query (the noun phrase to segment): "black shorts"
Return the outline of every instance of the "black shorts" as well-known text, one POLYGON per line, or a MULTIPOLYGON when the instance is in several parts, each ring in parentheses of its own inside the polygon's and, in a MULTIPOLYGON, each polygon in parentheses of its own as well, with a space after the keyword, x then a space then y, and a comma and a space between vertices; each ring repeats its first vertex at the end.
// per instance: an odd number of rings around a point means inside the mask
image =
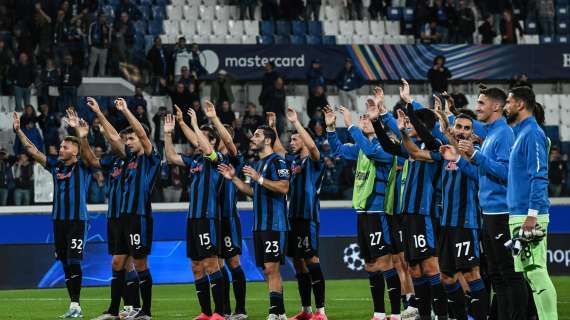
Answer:
POLYGON ((441 272, 449 276, 453 276, 455 273, 468 271, 474 267, 479 266, 480 260, 480 247, 478 231, 477 229, 471 229, 455 227, 442 227, 440 236, 439 261, 441 272))
POLYGON ((126 244, 128 249, 128 255, 136 259, 141 259, 151 254, 151 250, 153 237, 153 220, 152 216, 144 216, 132 214, 123 214, 120 219, 124 231, 122 235, 123 240, 126 244))
POLYGON ((319 223, 309 220, 293 220, 291 223, 291 229, 288 234, 287 252, 287 256, 300 259, 307 259, 313 257, 318 257, 319 239, 319 223))
POLYGON ((76 220, 54 220, 53 223, 54 241, 55 247, 55 258, 65 263, 82 261, 83 257, 83 254, 85 246, 86 226, 87 226, 86 221, 76 220))
POLYGON ((392 244, 388 219, 386 215, 361 213, 357 215, 357 236, 358 244, 360 248, 362 257, 366 262, 376 258, 392 253, 392 244))
POLYGON ((390 228, 390 232, 392 241, 392 254, 398 254, 404 252, 404 233, 402 225, 403 215, 401 214, 395 214, 393 215, 387 215, 388 220, 390 228))
POLYGON ((211 257, 217 257, 220 253, 220 249, 219 245, 220 241, 219 237, 220 231, 220 221, 216 219, 200 218, 202 219, 187 219, 187 226, 186 242, 187 248, 187 257, 195 261, 199 261, 211 257))
POLYGON ((108 252, 111 255, 129 255, 129 244, 130 240, 127 234, 125 226, 125 219, 117 218, 111 218, 107 220, 108 252))
POLYGON ((254 241, 254 246, 256 262, 256 266, 263 267, 265 263, 278 262, 284 265, 287 239, 287 232, 283 231, 253 231, 254 241))
POLYGON ((222 243, 220 251, 220 257, 226 259, 231 258, 237 255, 241 255, 242 251, 241 244, 242 246, 242 235, 240 219, 238 217, 234 218, 225 218, 221 220, 221 235, 222 243))
POLYGON ((487 266, 487 271, 489 275, 497 275, 497 274, 513 272, 514 268, 514 260, 511 251, 504 246, 504 243, 511 239, 511 236, 509 226, 509 214, 487 215, 483 214, 483 224, 481 232, 481 238, 485 254, 487 266))
POLYGON ((439 223, 436 219, 429 216, 416 214, 404 214, 402 222, 403 222, 404 238, 406 240, 404 243, 404 249, 406 261, 411 265, 414 266, 426 259, 436 256, 436 240, 436 229, 439 223))

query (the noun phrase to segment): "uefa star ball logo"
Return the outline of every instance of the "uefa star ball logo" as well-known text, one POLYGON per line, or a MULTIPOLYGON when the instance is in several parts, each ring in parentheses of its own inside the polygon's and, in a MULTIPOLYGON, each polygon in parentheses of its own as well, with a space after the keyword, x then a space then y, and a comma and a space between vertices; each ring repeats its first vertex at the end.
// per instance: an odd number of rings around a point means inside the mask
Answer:
POLYGON ((205 50, 200 52, 199 58, 202 65, 206 70, 208 74, 212 74, 216 72, 218 70, 219 66, 219 58, 217 54, 213 51, 211 50, 205 50))
POLYGON ((357 243, 353 243, 344 249, 344 255, 343 260, 347 267, 349 269, 353 271, 360 271, 364 269, 365 261, 361 258, 360 253, 360 248, 357 243))

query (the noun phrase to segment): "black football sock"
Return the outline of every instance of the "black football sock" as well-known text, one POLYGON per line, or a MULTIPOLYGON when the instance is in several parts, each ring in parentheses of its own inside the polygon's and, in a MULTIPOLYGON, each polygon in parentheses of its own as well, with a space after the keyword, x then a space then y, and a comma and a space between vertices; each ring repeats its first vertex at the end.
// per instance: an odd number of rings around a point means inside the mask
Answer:
POLYGON ((69 268, 70 275, 69 279, 70 287, 70 297, 72 302, 80 303, 80 296, 82 281, 82 272, 81 265, 77 263, 72 263, 69 268))
POLYGON ((368 272, 370 287, 374 308, 374 313, 385 313, 384 291, 385 287, 384 282, 384 278, 382 272, 368 272))
POLYGON ((119 271, 112 271, 111 290, 111 302, 107 313, 117 316, 119 311, 125 280, 126 273, 124 269, 119 271))
POLYGON ((298 284, 298 289, 301 300, 301 302, 303 309, 308 308, 306 307, 311 307, 311 277, 309 273, 297 273, 296 276, 298 284))
POLYGON ((428 277, 421 277, 419 278, 412 278, 412 283, 413 281, 415 296, 414 305, 418 310, 421 318, 429 317, 431 320, 431 302, 430 283, 428 277))
POLYGON ((67 264, 62 262, 63 269, 65 277, 64 276, 65 282, 65 284, 67 289, 68 295, 71 301, 72 294, 70 278, 70 266, 67 264))
POLYGON ((224 285, 224 315, 229 315, 231 314, 230 293, 230 286, 231 284, 229 271, 226 265, 221 269, 222 275, 223 273, 224 285))
POLYGON ((125 277, 125 286, 124 290, 125 306, 131 306, 134 308, 140 308, 140 295, 139 282, 138 273, 134 270, 127 273, 125 277))
POLYGON ((399 277, 396 269, 392 268, 383 272, 383 275, 386 281, 387 289, 391 307, 391 315, 400 315, 400 306, 401 285, 399 277))
POLYGON ((203 277, 195 280, 196 292, 201 309, 201 312, 208 316, 212 315, 211 305, 210 292, 210 286, 208 276, 203 277))
POLYGON ((221 271, 217 271, 209 275, 211 292, 214 302, 215 307, 213 312, 223 315, 224 309, 224 279, 223 275, 221 271))
POLYGON ((234 295, 236 303, 235 314, 246 314, 245 304, 246 298, 246 279, 245 274, 241 266, 234 269, 230 269, 232 276, 232 283, 234 295))
POLYGON ((152 296, 152 287, 153 283, 151 274, 149 269, 139 272, 138 271, 140 295, 142 302, 142 310, 146 315, 151 316, 152 296))
POLYGON ((313 292, 315 299, 315 305, 317 309, 325 307, 325 281, 323 273, 321 267, 320 263, 312 263, 307 265, 307 269, 308 268, 311 275, 311 281, 313 292))
POLYGON ((448 303, 450 314, 453 314, 453 318, 459 320, 467 320, 466 307, 466 302, 465 295, 461 286, 459 282, 455 282, 454 284, 446 284, 445 287, 448 297, 448 303))
POLYGON ((484 283, 481 279, 477 279, 468 283, 469 285, 471 298, 471 306, 472 314, 475 320, 482 320, 487 319, 487 317, 489 306, 489 296, 484 283))
POLYGON ((441 280, 439 272, 438 274, 429 277, 431 286, 431 295, 433 304, 434 312, 438 317, 438 319, 447 319, 448 314, 447 303, 447 296, 441 280))
POLYGON ((270 305, 269 314, 280 315, 285 314, 285 310, 284 303, 283 294, 278 292, 270 292, 270 305))

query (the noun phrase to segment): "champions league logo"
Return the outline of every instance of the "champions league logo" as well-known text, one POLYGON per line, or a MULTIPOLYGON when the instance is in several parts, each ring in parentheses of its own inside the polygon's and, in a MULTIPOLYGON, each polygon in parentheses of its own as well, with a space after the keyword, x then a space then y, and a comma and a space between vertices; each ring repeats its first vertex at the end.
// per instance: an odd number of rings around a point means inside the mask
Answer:
POLYGON ((344 249, 344 255, 343 260, 348 269, 355 271, 360 271, 364 269, 365 261, 361 258, 360 253, 360 248, 357 243, 353 243, 344 249))

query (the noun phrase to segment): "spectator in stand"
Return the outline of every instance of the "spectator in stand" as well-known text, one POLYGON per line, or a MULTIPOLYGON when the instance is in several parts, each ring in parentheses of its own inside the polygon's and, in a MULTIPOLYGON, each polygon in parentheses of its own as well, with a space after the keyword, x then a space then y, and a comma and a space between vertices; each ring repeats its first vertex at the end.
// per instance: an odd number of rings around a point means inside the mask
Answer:
POLYGON ((306 0, 305 20, 308 21, 312 19, 315 21, 319 20, 320 11, 321 3, 322 5, 322 0, 306 0))
POLYGON ((107 142, 104 135, 102 131, 103 129, 98 118, 95 117, 91 126, 88 136, 88 140, 90 145, 95 147, 96 148, 101 148, 102 150, 106 150, 107 148, 107 142))
POLYGON ((443 0, 436 0, 432 9, 432 20, 435 20, 437 25, 436 30, 437 28, 437 33, 441 34, 442 38, 441 41, 444 43, 448 43, 449 38, 450 16, 450 9, 448 6, 444 5, 443 0))
POLYGON ((135 87, 135 92, 133 96, 127 98, 128 107, 129 107, 132 113, 136 113, 136 107, 140 105, 141 105, 146 108, 147 108, 147 102, 143 94, 143 88, 139 86, 135 87))
POLYGON ((102 171, 97 170, 93 175, 89 185, 88 200, 88 204, 101 204, 105 203, 106 198, 105 197, 105 177, 102 171))
POLYGON ((8 196, 11 188, 12 178, 11 163, 10 158, 7 151, 3 146, 0 149, 0 206, 6 206, 8 203, 8 196))
POLYGON ((11 31, 13 26, 14 26, 14 18, 15 18, 11 11, 7 8, 8 4, 3 2, 1 3, 0 4, 0 31, 5 31, 3 32, 11 31))
POLYGON ((275 20, 279 19, 279 7, 278 0, 262 0, 262 5, 261 9, 262 13, 262 20, 275 20))
POLYGON ((12 175, 14 179, 15 188, 14 191, 14 204, 17 206, 24 206, 32 204, 32 193, 34 180, 33 173, 33 164, 26 153, 22 153, 18 155, 18 160, 13 164, 12 169, 12 175))
POLYGON ((309 96, 313 95, 316 86, 321 86, 326 93, 326 80, 323 74, 322 67, 321 63, 319 59, 314 59, 311 63, 310 69, 307 73, 309 96))
POLYGON ((259 103, 265 111, 265 107, 262 101, 262 97, 266 96, 268 92, 274 90, 275 80, 281 75, 275 70, 275 66, 273 62, 269 60, 264 66, 264 74, 262 80, 262 85, 261 92, 259 98, 259 103))
POLYGON ((248 137, 252 136, 255 131, 258 127, 264 123, 264 117, 263 117, 257 113, 256 106, 253 102, 248 102, 244 114, 241 121, 241 129, 244 135, 248 137))
POLYGON ((518 41, 517 32, 515 31, 519 30, 522 35, 523 31, 522 28, 519 24, 514 18, 510 9, 505 9, 503 13, 503 17, 500 24, 500 29, 502 41, 500 42, 503 44, 516 44, 518 41))
MULTIPOLYGON (((308 127, 313 137, 313 139, 315 143, 321 152, 322 152, 323 146, 326 141, 326 134, 324 128, 324 123, 322 119, 311 119, 309 122, 308 127)), ((329 148, 330 150, 330 146, 329 144, 329 148)))
POLYGON ((252 20, 256 20, 255 17, 255 11, 257 4, 257 0, 239 0, 240 14, 240 20, 247 20, 245 19, 252 20), (247 12, 249 14, 247 18, 246 17, 247 12))
POLYGON ((178 41, 174 47, 170 56, 170 67, 171 79, 169 80, 173 80, 181 75, 182 67, 184 66, 189 67, 189 60, 191 59, 192 55, 191 51, 186 47, 186 41, 185 37, 179 37, 178 41))
POLYGON ((115 23, 114 34, 114 44, 116 56, 118 62, 127 62, 131 61, 131 56, 132 50, 134 43, 135 31, 134 26, 130 19, 128 12, 122 12, 120 16, 120 20, 115 23))
POLYGON ((106 75, 106 69, 108 54, 112 39, 112 28, 108 25, 107 18, 102 12, 98 16, 97 21, 95 21, 89 26, 88 39, 88 44, 90 48, 88 74, 89 78, 95 76, 95 66, 98 65, 98 76, 101 77, 106 75))
POLYGON ((58 10, 56 19, 52 22, 52 26, 51 28, 53 33, 52 40, 52 47, 53 55, 56 61, 56 64, 60 64, 62 62, 64 55, 68 50, 67 46, 68 40, 68 36, 70 31, 70 27, 65 15, 66 15, 65 10, 58 10))
POLYGON ((134 115, 139 122, 144 125, 150 130, 151 127, 148 115, 146 108, 142 105, 141 105, 136 106, 136 107, 134 115))
POLYGON ((193 76, 194 78, 198 79, 203 75, 207 74, 206 70, 201 63, 200 58, 200 53, 198 44, 194 43, 191 46, 191 54, 190 58, 188 62, 190 72, 193 76))
POLYGON ((386 12, 387 8, 391 5, 391 2, 386 0, 371 0, 370 5, 368 9, 370 18, 372 20, 376 20, 380 19, 385 16, 386 16, 386 12))
POLYGON ((16 25, 14 28, 12 36, 12 44, 11 46, 14 52, 21 53, 26 53, 29 57, 33 58, 34 51, 36 45, 32 36, 31 33, 26 26, 16 25))
POLYGON ((280 0, 280 11, 281 17, 280 19, 288 21, 298 20, 302 20, 305 16, 304 5, 304 0, 280 0))
POLYGON ((501 0, 485 0, 479 2, 482 8, 482 12, 490 14, 493 18, 493 24, 497 33, 500 33, 500 27, 501 17, 504 13, 511 1, 501 0))
POLYGON ((323 118, 321 110, 329 104, 326 96, 323 87, 319 85, 314 88, 314 92, 310 96, 307 102, 307 113, 310 119, 319 119, 323 118))
POLYGON ((41 104, 39 110, 40 108, 40 113, 38 117, 37 116, 38 123, 42 131, 43 138, 46 145, 59 145, 59 135, 58 131, 61 125, 61 123, 55 112, 51 111, 56 109, 53 109, 47 104, 41 104))
POLYGON ((550 196, 554 197, 558 197, 562 195, 563 187, 566 183, 567 171, 567 161, 568 159, 566 155, 562 155, 558 146, 552 146, 550 152, 550 156, 548 169, 549 177, 549 190, 550 196))
POLYGON ((331 157, 325 156, 324 159, 324 163, 325 167, 323 175, 322 187, 321 188, 320 199, 325 200, 338 200, 340 191, 339 184, 339 172, 337 167, 334 161, 331 157))
POLYGON ((175 81, 178 83, 183 83, 184 86, 188 88, 188 90, 192 92, 196 91, 197 94, 199 94, 199 90, 201 82, 200 81, 197 77, 195 73, 192 74, 187 66, 183 66, 182 68, 180 77, 175 81))
POLYGON ((211 85, 211 99, 215 104, 217 108, 220 108, 224 102, 229 101, 230 105, 234 103, 235 99, 231 88, 232 80, 230 75, 222 68, 218 73, 218 77, 211 85))
POLYGON ((147 60, 151 68, 152 76, 151 83, 152 89, 152 93, 156 95, 164 94, 163 88, 160 84, 160 80, 166 80, 168 77, 168 69, 167 54, 165 50, 162 46, 162 42, 160 37, 156 36, 154 40, 154 45, 149 51, 147 55, 147 60))
POLYGON ((473 11, 471 7, 466 6, 465 0, 459 0, 459 8, 457 12, 457 26, 456 43, 464 43, 473 44, 473 34, 475 31, 475 16, 473 11))
POLYGON ((236 128, 237 126, 237 119, 235 113, 232 109, 231 104, 230 102, 226 100, 221 103, 221 107, 217 111, 218 116, 220 120, 223 124, 231 126, 232 128, 236 128))
POLYGON ((451 72, 445 67, 445 57, 440 55, 435 57, 432 66, 427 73, 427 78, 430 83, 433 93, 440 93, 448 91, 448 81, 452 76, 451 72))
POLYGON ((20 117, 20 122, 21 126, 25 126, 29 123, 34 123, 34 125, 37 121, 37 117, 36 112, 33 106, 31 105, 26 105, 22 114, 20 117))
POLYGON ((439 29, 437 27, 437 21, 433 20, 425 23, 421 26, 420 31, 420 39, 421 43, 426 44, 436 44, 441 42, 443 38, 443 34, 439 33, 439 29))
POLYGON ((19 60, 17 64, 12 67, 10 79, 12 83, 15 97, 15 111, 19 112, 22 111, 22 104, 27 105, 30 103, 31 87, 35 80, 36 76, 35 69, 29 60, 28 56, 25 52, 21 52, 19 56, 19 60))
POLYGON ((363 1, 361 0, 346 0, 345 2, 346 6, 346 10, 348 15, 348 20, 362 20, 363 18, 362 13, 363 1))
POLYGON ((484 44, 493 44, 494 40, 494 39, 497 35, 497 34, 493 25, 494 21, 493 16, 492 16, 488 14, 484 16, 484 23, 479 26, 478 31, 482 38, 481 43, 484 44))
MULTIPOLYGON (((64 56, 64 63, 61 69, 61 76, 60 80, 61 90, 61 95, 60 112, 63 113, 66 108, 70 106, 77 106, 77 93, 78 89, 82 82, 82 76, 81 69, 77 66, 74 63, 72 56, 69 53, 64 56)), ((83 111, 85 110, 78 110, 79 114, 84 114, 83 111)))
POLYGON ((156 114, 153 116, 152 121, 154 125, 153 140, 156 145, 158 153, 163 155, 164 145, 164 131, 160 128, 163 128, 165 120, 167 113, 167 108, 164 106, 160 106, 156 114))
MULTIPOLYGON (((198 120, 199 125, 207 124, 208 120, 202 108, 200 100, 194 100, 191 105, 191 106, 194 110, 196 113, 198 120)), ((189 116, 187 120, 185 117, 185 121, 189 121, 186 123, 190 123, 189 120, 190 122, 189 116)))
POLYGON ((186 87, 185 87, 183 83, 178 83, 173 90, 169 90, 168 92, 171 99, 172 105, 176 105, 180 107, 185 117, 185 121, 190 120, 187 114, 188 108, 192 105, 194 101, 200 101, 200 98, 196 91, 192 92, 186 87))
POLYGON ((60 77, 60 71, 56 67, 53 58, 46 58, 45 66, 42 70, 40 75, 39 96, 40 100, 39 103, 43 104, 47 104, 51 110, 57 110, 57 99, 59 95, 60 77))
POLYGON ((264 114, 271 112, 275 113, 276 117, 276 124, 279 135, 284 134, 285 124, 285 109, 286 95, 283 78, 279 76, 276 80, 272 90, 266 90, 265 95, 259 98, 262 105, 264 114))
POLYGON ((43 10, 39 1, 35 6, 36 11, 34 21, 35 33, 37 37, 38 47, 38 53, 40 57, 47 57, 51 52, 51 36, 52 38, 51 29, 51 24, 52 20, 50 16, 43 10))
POLYGON ((165 163, 161 170, 161 174, 160 185, 162 186, 162 190, 163 198, 164 202, 180 202, 183 191, 182 185, 182 181, 183 171, 181 167, 173 165, 169 165, 165 163))
POLYGON ((455 82, 456 83, 452 83, 452 91, 450 95, 454 102, 455 107, 458 109, 466 107, 468 105, 468 101, 466 96, 460 90, 461 88, 459 83, 455 82))
POLYGON ((7 83, 10 73, 10 69, 12 65, 13 65, 15 61, 13 53, 6 45, 5 41, 0 38, 0 95, 4 95, 7 91, 7 83))
POLYGON ((415 0, 414 20, 415 34, 417 38, 421 38, 422 29, 426 23, 430 23, 432 19, 431 20, 431 15, 432 11, 429 5, 429 1, 425 0, 420 0, 416 1, 415 0))
POLYGON ((353 110, 357 110, 357 90, 363 85, 364 81, 358 70, 355 69, 352 59, 348 58, 345 61, 344 67, 341 69, 336 78, 336 83, 338 90, 339 94, 340 104, 348 108, 353 110))
POLYGON ((532 84, 528 81, 528 77, 527 74, 522 73, 524 74, 518 74, 513 76, 509 84, 509 89, 515 88, 518 87, 527 87, 532 88, 532 84))
POLYGON ((140 19, 142 15, 140 11, 135 4, 132 3, 131 0, 121 0, 121 1, 118 5, 115 10, 115 16, 117 19, 122 16, 123 13, 125 13, 134 21, 136 21, 140 19))
POLYGON ((86 59, 86 53, 89 53, 86 51, 87 45, 86 43, 87 39, 87 31, 86 20, 84 19, 82 14, 81 14, 74 18, 75 22, 71 25, 70 30, 68 37, 68 47, 69 51, 73 58, 76 64, 82 69, 84 69, 84 67, 88 67, 88 59, 86 59))

